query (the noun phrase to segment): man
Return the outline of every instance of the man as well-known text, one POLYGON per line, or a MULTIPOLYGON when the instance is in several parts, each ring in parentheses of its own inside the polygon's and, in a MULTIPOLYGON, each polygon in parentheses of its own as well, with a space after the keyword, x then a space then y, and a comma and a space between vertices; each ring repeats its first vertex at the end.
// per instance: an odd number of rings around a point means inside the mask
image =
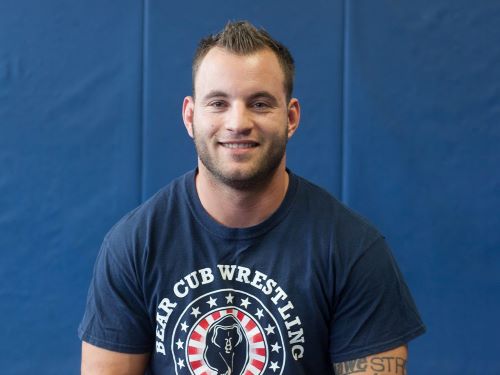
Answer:
POLYGON ((223 31, 200 42, 193 64, 193 96, 184 98, 183 119, 189 135, 193 138, 198 155, 198 168, 177 179, 116 224, 106 237, 97 260, 84 317, 79 330, 82 341, 82 373, 87 374, 218 374, 406 374, 406 343, 425 330, 401 275, 381 235, 371 226, 324 191, 286 169, 286 144, 299 126, 300 104, 292 95, 294 70, 293 59, 285 47, 247 22, 228 23, 223 31))

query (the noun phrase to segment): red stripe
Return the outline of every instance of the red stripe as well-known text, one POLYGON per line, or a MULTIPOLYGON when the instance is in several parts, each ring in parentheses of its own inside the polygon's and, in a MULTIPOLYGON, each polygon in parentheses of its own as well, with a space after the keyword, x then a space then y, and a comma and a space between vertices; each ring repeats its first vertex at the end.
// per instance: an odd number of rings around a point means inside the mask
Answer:
POLYGON ((257 334, 253 336, 252 341, 254 343, 263 341, 263 338, 261 333, 257 333, 257 334))
POLYGON ((238 311, 237 314, 237 319, 240 321, 242 321, 244 317, 244 314, 240 311, 238 311))
POLYGON ((212 315, 212 318, 215 320, 219 319, 221 314, 220 315, 220 311, 216 311, 218 312, 214 312, 212 315))
POLYGON ((253 321, 254 320, 250 320, 245 327, 247 331, 247 332, 252 330, 252 329, 257 326, 256 325, 253 321))
POLYGON ((264 366, 264 363, 256 359, 253 359, 251 363, 251 365, 252 365, 256 368, 260 370, 262 370, 264 366))
POLYGON ((209 324, 206 320, 204 320, 200 322, 199 326, 200 326, 205 330, 206 330, 209 324))
POLYGON ((254 351, 254 353, 258 355, 265 356, 266 354, 266 349, 264 348, 255 348, 254 351))
POLYGON ((196 361, 194 361, 190 362, 192 369, 195 370, 200 367, 202 366, 202 362, 198 360, 196 361))
POLYGON ((195 347, 189 346, 188 349, 188 354, 192 355, 197 354, 201 353, 200 352, 200 349, 195 347))
POLYGON ((194 331, 193 332, 191 335, 191 339, 195 340, 196 341, 201 341, 200 338, 201 340, 201 336, 198 332, 194 331))

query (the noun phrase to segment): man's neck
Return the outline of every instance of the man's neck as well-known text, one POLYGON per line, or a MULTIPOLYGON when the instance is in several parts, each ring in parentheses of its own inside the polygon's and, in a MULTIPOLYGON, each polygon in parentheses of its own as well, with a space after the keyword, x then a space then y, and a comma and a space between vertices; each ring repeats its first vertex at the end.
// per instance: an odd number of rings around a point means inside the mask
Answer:
POLYGON ((283 162, 267 183, 251 189, 235 189, 215 179, 201 167, 196 177, 196 188, 202 205, 211 217, 222 225, 232 228, 244 228, 256 225, 264 221, 278 209, 285 197, 289 182, 289 177, 283 162))

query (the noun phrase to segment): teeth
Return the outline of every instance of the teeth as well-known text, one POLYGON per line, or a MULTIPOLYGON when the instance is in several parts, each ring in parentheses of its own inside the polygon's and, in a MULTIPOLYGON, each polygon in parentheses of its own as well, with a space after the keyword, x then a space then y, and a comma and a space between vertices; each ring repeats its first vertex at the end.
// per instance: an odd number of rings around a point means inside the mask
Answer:
POLYGON ((240 148, 250 148, 255 147, 255 144, 251 143, 223 143, 222 145, 227 148, 235 149, 240 148))

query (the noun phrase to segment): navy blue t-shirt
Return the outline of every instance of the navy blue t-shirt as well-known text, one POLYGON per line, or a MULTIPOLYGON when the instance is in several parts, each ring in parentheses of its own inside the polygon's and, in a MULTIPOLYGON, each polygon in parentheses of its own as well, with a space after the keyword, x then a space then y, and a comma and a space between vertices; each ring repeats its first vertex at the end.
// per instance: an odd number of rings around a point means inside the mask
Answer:
POLYGON ((125 353, 151 353, 150 374, 332 374, 332 362, 340 362, 382 352, 402 345, 425 331, 409 291, 384 239, 373 227, 322 189, 291 173, 288 191, 279 209, 261 224, 245 229, 227 228, 214 221, 203 208, 195 188, 195 170, 174 181, 117 223, 106 236, 96 262, 84 317, 79 329, 80 339, 99 347, 125 353))

